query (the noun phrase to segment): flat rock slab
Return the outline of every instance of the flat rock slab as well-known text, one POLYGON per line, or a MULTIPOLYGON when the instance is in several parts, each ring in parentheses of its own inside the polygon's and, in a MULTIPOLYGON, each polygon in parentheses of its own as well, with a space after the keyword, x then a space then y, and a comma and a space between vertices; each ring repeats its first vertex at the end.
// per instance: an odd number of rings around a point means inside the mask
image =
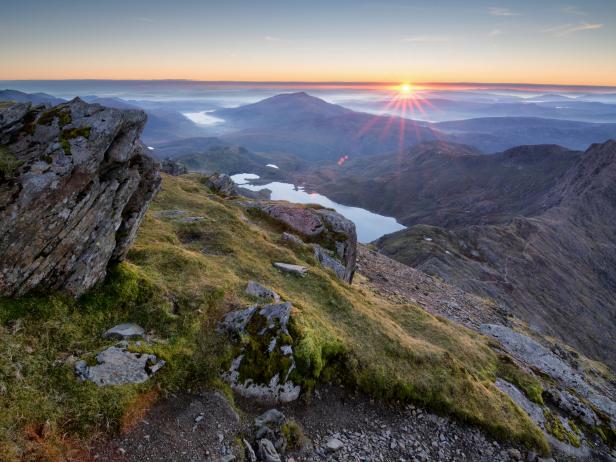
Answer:
POLYGON ((144 382, 165 364, 165 360, 159 360, 155 355, 129 352, 126 347, 112 346, 101 352, 96 357, 97 365, 89 366, 84 360, 78 361, 75 365, 75 370, 77 374, 81 379, 90 381, 100 386, 113 385, 135 384, 144 382))
POLYGON ((106 331, 103 335, 104 338, 112 338, 122 340, 128 339, 143 338, 145 332, 143 328, 136 324, 132 323, 123 323, 118 325, 117 325, 106 331))
POLYGON ((278 269, 284 272, 292 274, 303 277, 307 274, 308 270, 307 268, 303 266, 279 262, 275 262, 273 265, 278 269))

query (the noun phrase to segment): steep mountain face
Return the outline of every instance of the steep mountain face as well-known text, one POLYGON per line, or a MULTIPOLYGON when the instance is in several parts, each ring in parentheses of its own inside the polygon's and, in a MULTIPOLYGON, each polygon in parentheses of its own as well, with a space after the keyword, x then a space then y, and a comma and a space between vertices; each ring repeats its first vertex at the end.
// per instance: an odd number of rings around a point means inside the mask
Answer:
POLYGON ((558 146, 522 146, 497 154, 486 156, 469 146, 440 142, 419 144, 403 154, 384 157, 367 157, 348 161, 342 165, 323 167, 298 179, 340 203, 359 206, 396 218, 405 225, 425 224, 448 227, 475 224, 490 224, 505 223, 518 215, 531 215, 543 210, 545 194, 556 184, 559 177, 578 160, 582 153, 567 150, 558 146))
POLYGON ((562 339, 589 355, 603 360, 616 369, 616 288, 616 278, 612 270, 616 264, 616 237, 613 232, 616 226, 616 142, 610 141, 589 148, 550 190, 543 201, 545 210, 528 217, 517 217, 507 224, 491 225, 473 225, 446 229, 419 225, 380 239, 377 244, 380 251, 396 259, 476 294, 489 296, 508 307, 513 313, 545 333, 562 339))
POLYGON ((142 111, 120 111, 86 103, 76 99, 48 109, 42 106, 8 103, 0 107, 0 262, 0 295, 20 295, 35 289, 61 289, 77 296, 90 288, 105 275, 108 262, 122 260, 130 247, 149 203, 158 189, 161 181, 157 163, 150 158, 139 137, 147 119, 142 111))

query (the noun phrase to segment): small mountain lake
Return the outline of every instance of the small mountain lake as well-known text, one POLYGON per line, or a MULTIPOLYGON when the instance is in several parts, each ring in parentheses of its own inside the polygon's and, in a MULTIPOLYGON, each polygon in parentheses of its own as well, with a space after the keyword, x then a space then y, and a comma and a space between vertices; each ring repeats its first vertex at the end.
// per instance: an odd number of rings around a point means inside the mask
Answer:
POLYGON ((225 122, 224 119, 219 118, 209 114, 215 111, 211 110, 210 111, 190 112, 186 112, 182 114, 197 125, 202 125, 209 126, 221 124, 225 122))
POLYGON ((260 179, 257 174, 243 173, 230 176, 237 185, 252 191, 260 191, 264 189, 272 190, 271 200, 285 200, 291 202, 305 204, 318 204, 335 210, 355 223, 359 242, 364 243, 369 243, 386 234, 401 230, 406 228, 397 222, 395 218, 379 215, 358 207, 352 207, 339 204, 318 193, 308 193, 301 187, 289 183, 275 182, 262 185, 249 184, 251 180, 260 179))

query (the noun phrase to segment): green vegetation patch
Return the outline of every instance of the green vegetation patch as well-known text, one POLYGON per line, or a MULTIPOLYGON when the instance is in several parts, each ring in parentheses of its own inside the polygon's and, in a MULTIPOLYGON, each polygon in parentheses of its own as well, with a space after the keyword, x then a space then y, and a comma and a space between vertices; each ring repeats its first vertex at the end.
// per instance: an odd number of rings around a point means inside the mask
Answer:
POLYGON ((497 376, 517 386, 526 396, 530 400, 540 405, 544 404, 543 395, 542 397, 543 389, 541 383, 538 379, 523 371, 517 366, 509 356, 504 355, 500 355, 498 366, 496 373, 497 376))
POLYGON ((293 420, 289 420, 282 425, 281 430, 282 434, 287 442, 288 449, 293 450, 297 450, 301 448, 306 441, 306 438, 300 426, 293 420))
POLYGON ((37 123, 40 125, 45 125, 50 126, 57 117, 60 128, 72 123, 72 118, 70 110, 66 105, 60 105, 53 108, 49 109, 42 113, 38 119, 37 123))
POLYGON ((15 155, 11 153, 9 149, 4 146, 0 146, 0 176, 6 178, 12 177, 17 169, 21 166, 23 162, 17 159, 15 155))
POLYGON ((91 130, 91 127, 84 127, 80 128, 76 128, 68 129, 63 130, 60 139, 60 143, 65 154, 70 156, 71 154, 70 140, 79 137, 89 138, 91 130))
MULTIPOLYGON (((164 394, 197 383, 203 384, 212 383, 216 376, 213 372, 221 366, 212 362, 211 356, 220 354, 224 347, 205 318, 199 315, 179 316, 172 313, 173 305, 163 288, 147 277, 141 269, 129 263, 124 263, 111 269, 106 281, 87 295, 76 301, 59 294, 44 296, 30 296, 19 299, 0 299, 0 440, 0 460, 44 460, 50 450, 60 451, 66 435, 81 442, 98 433, 118 431, 126 414, 140 397, 153 391, 164 394), (72 365, 79 358, 88 358, 115 342, 100 337, 105 330, 121 322, 137 322, 162 340, 146 349, 169 362, 155 377, 143 384, 106 387, 98 387, 91 383, 77 381, 72 365), (44 429, 43 433, 33 439, 32 429, 44 429)), ((211 309, 221 295, 203 293, 201 310, 211 309)))
POLYGON ((575 447, 580 447, 581 443, 579 431, 573 422, 569 421, 566 427, 557 415, 553 414, 548 408, 544 408, 545 426, 546 431, 562 442, 565 442, 575 447))

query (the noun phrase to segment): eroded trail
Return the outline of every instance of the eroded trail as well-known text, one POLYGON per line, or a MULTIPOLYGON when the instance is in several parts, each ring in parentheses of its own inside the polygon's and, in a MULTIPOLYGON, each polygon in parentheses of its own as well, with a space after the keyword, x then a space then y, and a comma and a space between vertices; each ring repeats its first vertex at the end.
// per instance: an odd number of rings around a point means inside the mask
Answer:
MULTIPOLYGON (((314 392, 309 403, 303 400, 277 407, 291 421, 297 422, 303 430, 305 440, 302 448, 289 450, 282 460, 290 461, 374 461, 509 461, 534 459, 534 453, 528 454, 522 449, 500 444, 476 429, 430 413, 411 405, 385 404, 334 386, 325 386, 314 392), (341 447, 334 451, 336 445, 341 447)), ((138 461, 159 462, 172 460, 181 462, 244 460, 245 448, 240 442, 242 437, 250 440, 254 418, 268 409, 249 400, 237 399, 235 410, 223 396, 214 391, 198 395, 182 395, 165 400, 154 407, 148 415, 126 434, 93 450, 94 457, 101 461, 138 461)))

